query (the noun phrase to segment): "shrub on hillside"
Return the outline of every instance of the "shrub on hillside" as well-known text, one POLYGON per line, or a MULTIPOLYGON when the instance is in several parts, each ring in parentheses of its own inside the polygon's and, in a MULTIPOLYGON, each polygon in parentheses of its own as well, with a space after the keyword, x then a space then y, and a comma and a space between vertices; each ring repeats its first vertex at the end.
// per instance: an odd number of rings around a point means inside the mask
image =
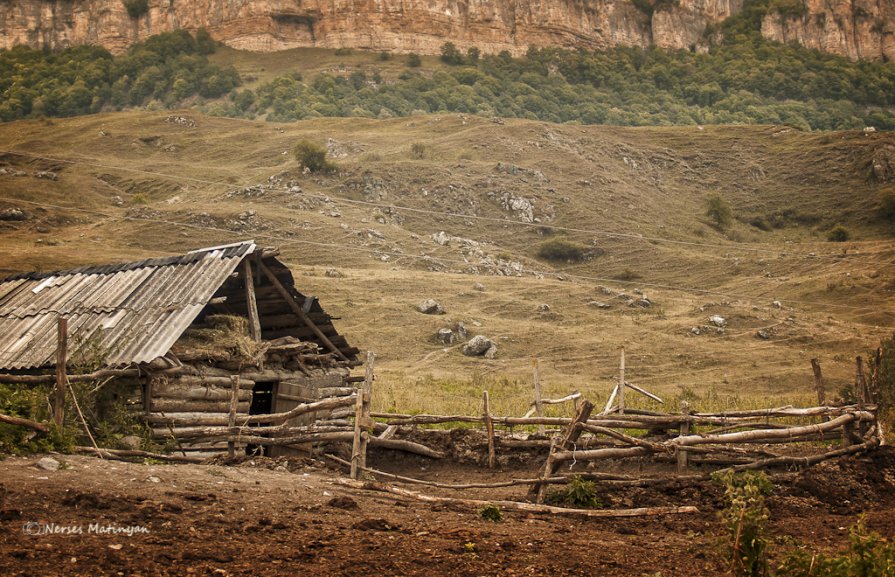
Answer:
POLYGON ((308 140, 301 140, 296 145, 294 149, 294 156, 300 166, 311 172, 331 172, 336 169, 335 165, 326 158, 327 154, 327 150, 323 147, 315 143, 308 140))
POLYGON ((409 53, 407 56, 407 66, 414 68, 416 67, 420 67, 422 63, 420 55, 416 53, 409 53))
POLYGON ((587 255, 587 247, 580 244, 562 239, 552 239, 542 243, 538 249, 537 255, 542 259, 555 262, 578 262, 584 260, 587 255))
POLYGON ((844 242, 850 239, 850 232, 843 226, 838 224, 830 230, 827 236, 828 241, 835 242, 844 242))
POLYGON ((705 214, 719 230, 725 230, 732 224, 732 211, 724 198, 716 194, 709 197, 706 201, 706 210, 705 214))

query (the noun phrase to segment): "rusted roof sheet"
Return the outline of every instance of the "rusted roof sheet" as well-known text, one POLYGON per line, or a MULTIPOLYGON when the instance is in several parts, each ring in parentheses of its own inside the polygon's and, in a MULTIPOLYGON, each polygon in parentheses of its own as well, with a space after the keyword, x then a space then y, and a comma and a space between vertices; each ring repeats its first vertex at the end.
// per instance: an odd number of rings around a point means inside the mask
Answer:
POLYGON ((68 319, 69 357, 73 362, 96 363, 106 366, 118 366, 148 362, 167 353, 245 256, 254 252, 255 243, 247 242, 198 250, 179 256, 146 260, 123 264, 85 267, 68 271, 22 274, 0 280, 0 370, 28 369, 55 365, 57 320, 60 316, 68 319))

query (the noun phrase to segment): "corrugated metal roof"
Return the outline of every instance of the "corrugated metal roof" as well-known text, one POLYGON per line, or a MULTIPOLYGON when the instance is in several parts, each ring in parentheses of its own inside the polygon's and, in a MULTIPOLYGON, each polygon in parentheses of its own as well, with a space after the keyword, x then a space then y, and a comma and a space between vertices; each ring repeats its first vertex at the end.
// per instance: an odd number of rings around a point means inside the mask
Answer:
POLYGON ((55 365, 57 322, 60 316, 68 319, 69 357, 75 359, 101 360, 106 367, 148 362, 166 354, 244 257, 256 250, 253 240, 240 243, 198 250, 183 255, 121 264, 85 267, 61 272, 20 274, 0 281, 0 370, 26 369, 55 365))

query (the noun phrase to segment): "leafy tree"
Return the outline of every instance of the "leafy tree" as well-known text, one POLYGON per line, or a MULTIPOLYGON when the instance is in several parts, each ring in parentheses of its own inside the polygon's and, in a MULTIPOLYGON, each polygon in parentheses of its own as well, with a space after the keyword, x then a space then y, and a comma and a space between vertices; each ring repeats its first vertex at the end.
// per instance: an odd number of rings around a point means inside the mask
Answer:
POLYGON ((441 60, 446 63, 452 65, 459 65, 464 63, 464 59, 462 54, 452 42, 447 42, 441 46, 441 60))

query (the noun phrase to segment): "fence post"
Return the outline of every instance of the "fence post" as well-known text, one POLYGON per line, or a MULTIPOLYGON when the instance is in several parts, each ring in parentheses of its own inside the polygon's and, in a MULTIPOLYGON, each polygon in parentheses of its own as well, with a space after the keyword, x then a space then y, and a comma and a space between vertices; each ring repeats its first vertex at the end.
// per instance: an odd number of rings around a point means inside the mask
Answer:
POLYGON ((625 352, 624 347, 621 348, 620 365, 620 371, 618 387, 618 413, 623 415, 625 411, 625 352))
POLYGON ((355 424, 350 475, 352 479, 358 479, 362 469, 366 467, 366 455, 369 436, 369 431, 374 425, 371 417, 372 391, 374 376, 374 367, 375 355, 368 351, 363 389, 358 389, 357 393, 358 397, 355 406, 355 424))
POLYGON ((810 360, 814 375, 815 385, 816 388, 819 406, 825 406, 825 390, 820 366, 818 361, 815 357, 810 360))
POLYGON ((68 379, 66 374, 67 354, 67 319, 60 317, 57 323, 56 377, 55 392, 53 403, 53 419, 57 427, 61 429, 64 424, 64 411, 66 388, 68 379))
MULTIPOLYGON (((689 415, 689 403, 686 401, 681 401, 680 407, 681 411, 682 419, 679 430, 679 436, 681 437, 689 435, 690 430, 689 415)), ((675 449, 677 456, 677 469, 679 473, 685 471, 688 465, 688 452, 678 445, 675 449)))
POLYGON ((495 436, 493 421, 491 417, 490 400, 488 390, 483 391, 483 414, 485 421, 486 432, 488 440, 488 466, 493 469, 495 466, 496 455, 494 435, 495 436))
MULTIPOLYGON (((543 405, 542 400, 539 367, 539 360, 533 357, 532 362, 532 375, 535 399, 535 405, 536 413, 539 418, 543 417, 543 405)), ((538 431, 541 435, 545 434, 545 429, 544 425, 540 424, 538 426, 538 431)))

